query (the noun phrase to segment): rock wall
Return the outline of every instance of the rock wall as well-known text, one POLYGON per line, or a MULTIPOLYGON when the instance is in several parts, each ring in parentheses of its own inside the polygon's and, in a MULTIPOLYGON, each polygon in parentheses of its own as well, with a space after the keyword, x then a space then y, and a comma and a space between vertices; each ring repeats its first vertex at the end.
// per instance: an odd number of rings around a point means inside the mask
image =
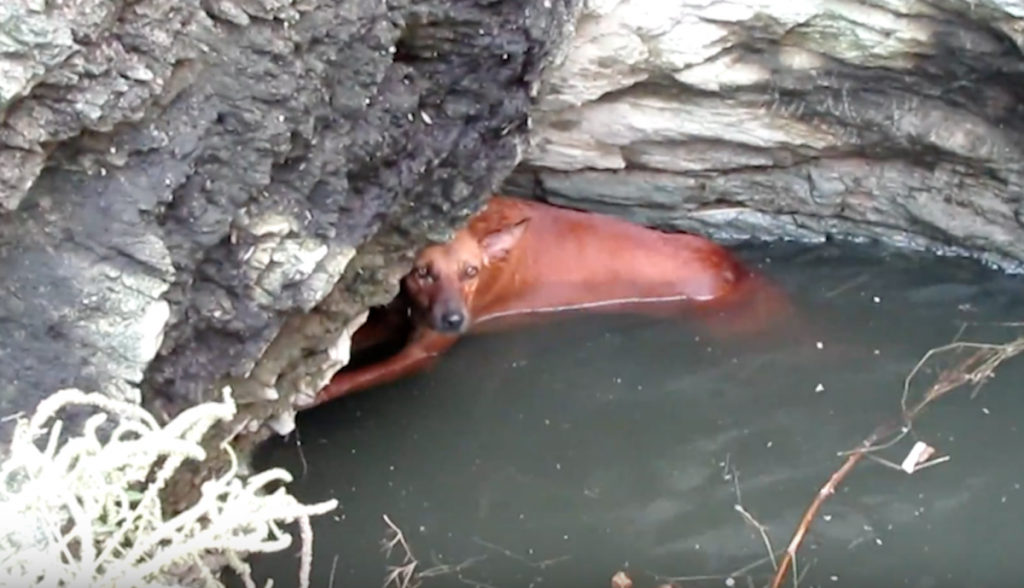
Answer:
POLYGON ((267 421, 279 432, 291 430, 295 403, 301 404, 347 360, 347 333, 357 326, 365 308, 389 299, 415 248, 446 237, 517 164, 531 124, 529 148, 506 187, 570 206, 612 212, 653 226, 701 232, 726 239, 750 236, 815 239, 834 234, 972 254, 1014 270, 1024 261, 1021 191, 1023 5, 1009 0, 690 1, 618 0, 387 0, 88 0, 64 3, 9 0, 0 14, 0 416, 31 409, 40 397, 65 386, 104 390, 170 415, 231 383, 246 406, 244 427, 267 421))
POLYGON ((678 0, 591 0, 580 17, 577 35, 563 65, 550 71, 533 117, 532 144, 524 163, 505 187, 510 193, 533 193, 558 204, 622 215, 652 226, 705 233, 721 238, 774 237, 815 240, 831 236, 882 241, 946 253, 971 254, 1018 272, 1024 259, 1022 147, 1024 143, 1024 4, 1016 0, 853 0, 824 3, 813 0, 678 0))
POLYGON ((0 330, 0 416, 30 410, 41 397, 70 385, 139 401, 142 390, 150 407, 168 415, 202 400, 225 383, 235 384, 254 424, 268 418, 282 432, 289 430, 293 396, 316 388, 347 360, 346 324, 351 330, 365 307, 388 300, 413 251, 429 240, 444 239, 518 162, 527 127, 527 113, 542 71, 571 35, 578 10, 575 0, 387 0, 88 0, 77 2, 6 0, 0 8, 0 330))

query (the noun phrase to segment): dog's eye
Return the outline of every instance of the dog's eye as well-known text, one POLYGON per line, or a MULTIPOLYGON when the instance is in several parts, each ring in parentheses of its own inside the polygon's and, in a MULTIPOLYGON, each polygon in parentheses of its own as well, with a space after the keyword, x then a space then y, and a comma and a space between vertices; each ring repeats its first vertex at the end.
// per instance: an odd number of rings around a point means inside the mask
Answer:
POLYGON ((414 273, 415 276, 420 279, 428 279, 430 276, 430 268, 426 266, 419 266, 415 268, 414 273))
POLYGON ((467 278, 475 278, 478 274, 479 270, 477 266, 470 265, 465 267, 464 272, 464 276, 467 278))

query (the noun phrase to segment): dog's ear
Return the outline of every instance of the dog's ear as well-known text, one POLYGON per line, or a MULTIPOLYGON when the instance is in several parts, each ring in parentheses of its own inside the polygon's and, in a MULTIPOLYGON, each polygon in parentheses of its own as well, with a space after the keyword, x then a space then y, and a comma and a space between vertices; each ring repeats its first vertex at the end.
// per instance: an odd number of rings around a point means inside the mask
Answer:
POLYGON ((513 248, 522 236, 530 220, 528 218, 520 221, 514 225, 498 230, 487 235, 479 242, 487 260, 491 261, 504 258, 513 248))

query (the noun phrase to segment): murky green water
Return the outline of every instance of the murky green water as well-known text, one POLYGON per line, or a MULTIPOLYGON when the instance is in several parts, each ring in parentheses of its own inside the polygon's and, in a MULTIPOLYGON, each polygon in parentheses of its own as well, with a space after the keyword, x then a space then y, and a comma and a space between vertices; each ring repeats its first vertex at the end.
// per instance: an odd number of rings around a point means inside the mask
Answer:
MULTIPOLYGON (((925 351, 954 339, 964 322, 1024 321, 1024 279, 999 275, 968 261, 936 259, 830 245, 816 248, 779 246, 743 252, 791 293, 810 326, 811 339, 780 336, 744 346, 697 340, 688 324, 639 318, 594 317, 509 334, 465 339, 430 373, 329 405, 300 419, 298 434, 271 444, 259 464, 285 466, 297 476, 293 489, 304 501, 339 498, 342 510, 316 522, 314 587, 377 588, 383 584, 388 565, 401 564, 401 553, 386 559, 379 544, 387 535, 385 515, 402 531, 419 565, 421 587, 607 587, 614 572, 626 569, 637 588, 654 588, 667 577, 714 576, 677 582, 685 586, 726 586, 727 576, 766 558, 765 539, 736 506, 764 525, 774 549, 783 550, 808 504, 841 461, 836 452, 851 449, 878 425, 898 415, 904 379, 925 351)), ((857 467, 817 517, 798 559, 801 586, 1007 586, 1023 577, 1024 463, 1019 422, 1024 416, 1024 356, 1006 364, 973 401, 964 390, 933 404, 905 440, 878 455, 900 463, 917 438, 937 447, 950 461, 909 475, 870 461, 857 467)), ((255 561, 259 577, 274 576, 277 586, 295 586, 297 561, 292 553, 255 561)), ((973 325, 963 338, 1000 343, 1017 337, 1024 328, 973 325)), ((770 561, 736 576, 734 586, 762 586, 770 576, 770 561)))

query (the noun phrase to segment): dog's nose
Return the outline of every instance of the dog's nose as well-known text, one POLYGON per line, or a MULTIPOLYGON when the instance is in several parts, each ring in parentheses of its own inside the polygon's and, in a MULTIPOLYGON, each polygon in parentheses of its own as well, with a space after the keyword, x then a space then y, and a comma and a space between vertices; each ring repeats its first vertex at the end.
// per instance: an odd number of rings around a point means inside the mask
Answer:
POLYGON ((441 318, 441 325, 444 330, 449 331, 457 331, 461 329, 465 321, 465 315, 460 312, 450 312, 442 314, 441 318))

